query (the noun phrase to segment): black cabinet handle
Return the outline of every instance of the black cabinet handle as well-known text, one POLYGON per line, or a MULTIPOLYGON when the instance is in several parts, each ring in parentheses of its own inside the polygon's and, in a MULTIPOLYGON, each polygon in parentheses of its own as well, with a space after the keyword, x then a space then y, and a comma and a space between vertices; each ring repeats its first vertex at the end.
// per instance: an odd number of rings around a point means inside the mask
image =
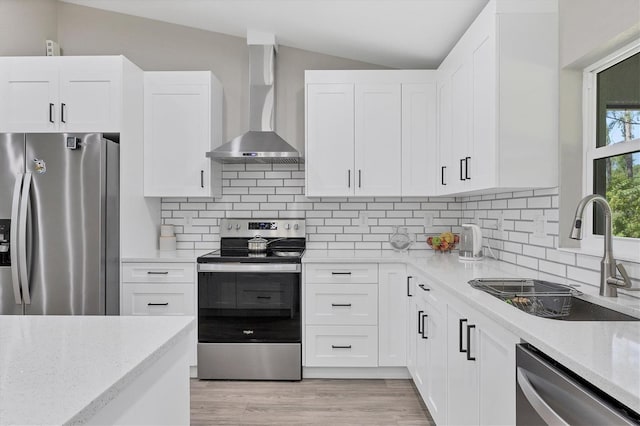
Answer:
POLYGON ((332 349, 351 349, 352 347, 352 345, 332 345, 332 349))
POLYGON ((66 123, 65 117, 66 105, 65 103, 61 103, 61 121, 62 123, 66 123))
POLYGON ((266 300, 273 298, 270 296, 256 296, 257 299, 268 299, 266 300))
POLYGON ((168 275, 169 272, 167 271, 147 271, 147 274, 150 275, 168 275))
POLYGON ((148 306, 168 306, 169 303, 167 302, 163 302, 165 303, 148 303, 148 306))
POLYGON ((49 103, 49 121, 50 123, 54 123, 53 114, 53 109, 54 105, 53 103, 49 103))
POLYGON ((413 296, 410 292, 410 280, 414 277, 410 276, 407 276, 407 295, 408 297, 412 297, 413 296))
POLYGON ((465 160, 465 178, 468 180, 472 179, 471 178, 469 174, 469 162, 471 158, 472 157, 466 157, 465 160))
POLYGON ((470 347, 471 341, 471 335, 470 330, 475 328, 477 326, 473 325, 468 325, 466 326, 467 330, 467 360, 474 361, 476 360, 476 358, 471 356, 471 345, 470 347))
POLYGON ((463 323, 467 322, 469 320, 465 319, 460 319, 459 322, 459 352, 464 353, 468 352, 467 351, 467 349, 463 349, 463 323))
POLYGON ((418 313, 418 333, 422 335, 423 331, 421 327, 422 323, 421 318, 422 320, 422 315, 424 312, 423 310, 419 310, 418 313))
POLYGON ((445 182, 445 174, 446 166, 442 166, 441 169, 441 185, 446 186, 447 184, 445 182))
POLYGON ((351 186, 351 171, 352 170, 348 169, 348 188, 352 187, 351 186))
POLYGON ((333 272, 330 274, 335 275, 351 275, 351 272, 333 272))
POLYGON ((424 291, 430 291, 430 288, 426 288, 424 284, 419 284, 418 286, 424 291))
POLYGON ((423 339, 428 339, 428 337, 426 334, 425 318, 429 318, 427 314, 423 314, 421 322, 422 322, 422 331, 421 335, 423 339))
POLYGON ((358 170, 359 180, 358 187, 361 188, 361 182, 362 180, 361 175, 361 171, 360 169, 358 170))
POLYGON ((463 170, 464 170, 463 166, 463 162, 465 162, 465 159, 460 159, 459 171, 460 173, 460 180, 463 181, 466 179, 463 176, 463 170))
POLYGON ((204 188, 204 170, 201 170, 200 176, 201 184, 201 188, 204 188))
POLYGON ((342 304, 336 303, 332 303, 332 307, 350 307, 353 305, 350 303, 342 304))

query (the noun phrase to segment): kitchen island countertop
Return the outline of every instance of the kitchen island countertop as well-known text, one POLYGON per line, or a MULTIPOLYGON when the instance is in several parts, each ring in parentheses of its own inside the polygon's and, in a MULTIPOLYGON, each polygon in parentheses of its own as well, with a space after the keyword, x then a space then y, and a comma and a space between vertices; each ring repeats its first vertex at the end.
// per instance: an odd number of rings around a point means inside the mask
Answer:
POLYGON ((194 326, 194 317, 128 317, 106 316, 0 316, 0 424, 81 424, 86 422, 116 397, 157 360, 179 343, 194 326))
MULTIPOLYGON (((471 287, 467 281, 477 278, 517 277, 547 279, 552 277, 529 269, 487 258, 480 261, 459 261, 457 253, 446 254, 436 253, 430 250, 410 251, 406 254, 387 251, 312 250, 305 253, 302 263, 402 263, 415 267, 443 289, 494 321, 523 340, 533 345, 583 378, 640 414, 640 322, 570 321, 564 321, 535 317, 519 310, 488 294, 471 287)), ((640 318, 640 299, 622 294, 617 298, 606 298, 598 295, 598 288, 561 278, 552 280, 564 284, 578 285, 584 299, 640 318)))

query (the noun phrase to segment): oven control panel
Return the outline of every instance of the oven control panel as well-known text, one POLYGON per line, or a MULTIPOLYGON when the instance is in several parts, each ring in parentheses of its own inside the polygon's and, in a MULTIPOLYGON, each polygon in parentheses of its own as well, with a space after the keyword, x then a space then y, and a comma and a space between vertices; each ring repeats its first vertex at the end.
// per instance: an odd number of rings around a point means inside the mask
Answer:
POLYGON ((267 238, 304 238, 306 233, 304 219, 222 219, 220 226, 220 236, 223 238, 251 238, 257 235, 267 238))

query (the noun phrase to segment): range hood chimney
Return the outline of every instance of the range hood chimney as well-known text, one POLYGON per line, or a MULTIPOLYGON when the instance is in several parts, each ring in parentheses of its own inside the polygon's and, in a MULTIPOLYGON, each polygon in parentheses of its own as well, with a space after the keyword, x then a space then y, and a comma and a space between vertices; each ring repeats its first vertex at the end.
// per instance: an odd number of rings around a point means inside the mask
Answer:
POLYGON ((275 38, 272 34, 248 33, 247 40, 249 47, 249 78, 250 82, 249 101, 249 131, 237 137, 206 154, 210 158, 216 161, 224 163, 252 162, 259 163, 297 163, 301 160, 299 152, 278 135, 274 130, 275 116, 275 57, 276 53, 275 38))

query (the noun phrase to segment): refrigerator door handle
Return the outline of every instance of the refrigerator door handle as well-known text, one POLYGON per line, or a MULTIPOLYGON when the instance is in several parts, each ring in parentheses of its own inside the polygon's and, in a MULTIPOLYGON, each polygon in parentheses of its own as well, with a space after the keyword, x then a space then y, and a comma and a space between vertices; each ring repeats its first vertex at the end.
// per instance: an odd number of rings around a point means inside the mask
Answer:
POLYGON ((20 198, 24 175, 21 172, 16 178, 13 195, 11 215, 10 235, 12 236, 10 243, 10 255, 12 279, 14 295, 16 304, 22 304, 22 298, 20 288, 21 287, 18 263, 18 238, 14 237, 18 235, 20 198))
POLYGON ((22 290, 22 296, 25 304, 31 304, 27 269, 27 251, 26 247, 27 233, 27 216, 29 201, 30 190, 32 179, 32 174, 28 171, 24 176, 24 180, 21 197, 19 219, 18 242, 19 255, 18 258, 19 262, 20 274, 22 278, 20 282, 22 290))

